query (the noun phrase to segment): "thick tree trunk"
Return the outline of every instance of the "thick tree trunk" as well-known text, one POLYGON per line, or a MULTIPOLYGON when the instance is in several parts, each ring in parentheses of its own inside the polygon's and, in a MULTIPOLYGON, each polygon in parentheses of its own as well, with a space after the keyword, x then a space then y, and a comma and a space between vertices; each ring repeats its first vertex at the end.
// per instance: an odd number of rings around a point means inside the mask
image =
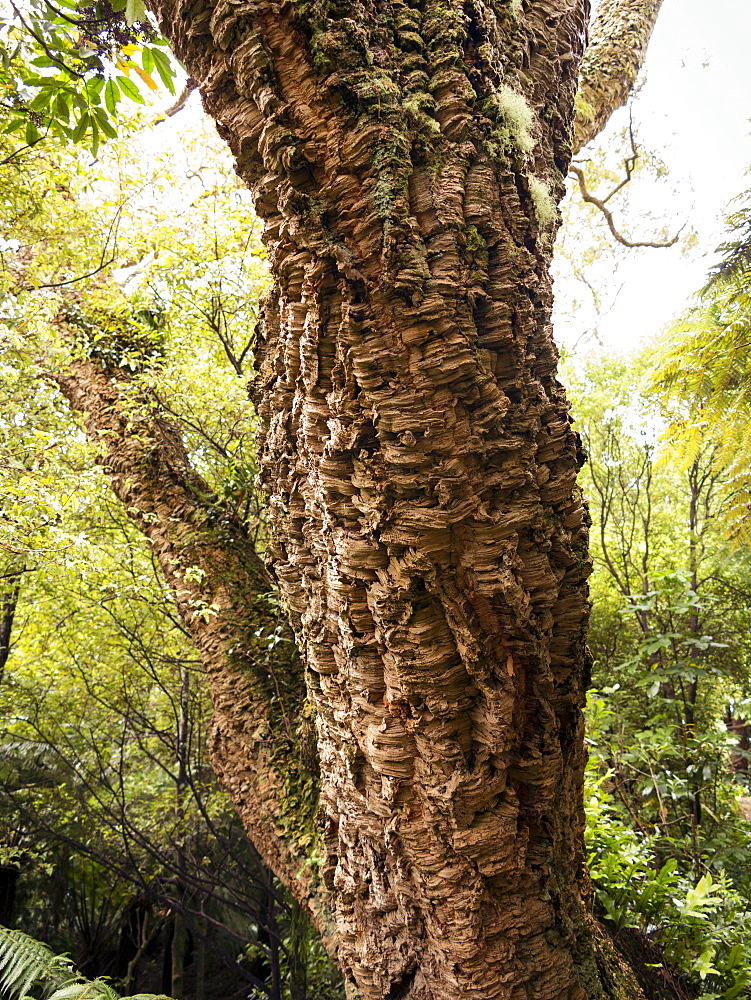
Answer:
POLYGON ((365 997, 576 999, 600 994, 582 863, 582 706, 587 674, 584 634, 588 605, 585 512, 574 486, 580 452, 555 371, 549 266, 561 180, 570 156, 569 130, 588 10, 577 0, 510 3, 319 3, 296 7, 268 2, 200 4, 156 3, 165 31, 196 81, 256 196, 276 284, 265 308, 256 397, 264 428, 262 463, 275 531, 273 560, 310 671, 309 695, 317 708, 326 850, 323 873, 334 894, 340 959, 365 997))
MULTIPOLYGON (((398 0, 306 0, 294 6, 281 0, 154 0, 153 6, 237 158, 238 171, 255 192, 275 281, 261 326, 256 397, 264 428, 262 463, 274 524, 274 566, 308 665, 308 695, 317 711, 325 836, 323 876, 331 891, 341 964, 365 998, 578 1000, 613 993, 610 972, 597 955, 582 859, 583 696, 587 680, 586 515, 574 484, 581 453, 555 373, 549 266, 588 12, 586 0, 425 0, 417 7, 398 0)), ((272 750, 269 665, 258 642, 260 567, 239 525, 222 520, 169 425, 151 419, 134 439, 110 372, 81 361, 58 381, 103 444, 115 489, 149 538, 209 669, 217 712, 216 764, 263 856, 325 926, 328 900, 306 868, 283 807, 284 770, 272 750)), ((303 676, 290 667, 289 690, 303 676)))

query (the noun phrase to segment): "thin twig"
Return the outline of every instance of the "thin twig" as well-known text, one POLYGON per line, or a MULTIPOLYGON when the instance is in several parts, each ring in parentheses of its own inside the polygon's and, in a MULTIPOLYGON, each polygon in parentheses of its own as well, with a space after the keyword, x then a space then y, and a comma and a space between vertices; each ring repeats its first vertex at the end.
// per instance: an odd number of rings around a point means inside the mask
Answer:
MULTIPOLYGON (((36 140, 36 143, 26 144, 20 147, 10 154, 4 159, 0 161, 0 166, 6 165, 12 162, 17 156, 25 151, 33 148, 40 140, 36 140)), ((17 109, 21 111, 26 109, 17 109)))
POLYGON ((82 80, 85 79, 85 74, 78 72, 54 55, 50 50, 44 39, 33 30, 26 22, 15 4, 11 1, 11 6, 15 14, 20 22, 29 34, 37 41, 51 61, 61 69, 82 80))

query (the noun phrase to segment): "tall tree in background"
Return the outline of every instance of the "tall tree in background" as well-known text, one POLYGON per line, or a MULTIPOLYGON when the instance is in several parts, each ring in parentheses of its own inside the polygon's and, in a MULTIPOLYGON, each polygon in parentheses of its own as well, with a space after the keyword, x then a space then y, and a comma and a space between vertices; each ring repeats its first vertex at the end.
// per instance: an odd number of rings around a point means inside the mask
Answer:
MULTIPOLYGON (((149 537, 210 670, 217 708, 215 760, 265 858, 326 928, 332 918, 341 965, 366 998, 502 997, 581 998, 613 994, 613 969, 600 960, 589 913, 581 847, 582 707, 586 679, 586 515, 574 483, 581 456, 555 372, 549 263, 571 145, 570 128, 588 11, 584 0, 455 4, 429 0, 418 9, 399 2, 206 4, 154 3, 165 33, 195 80, 256 197, 274 277, 259 331, 255 396, 264 429, 262 463, 274 534, 270 556, 305 659, 308 695, 317 719, 324 832, 323 887, 299 871, 305 859, 283 804, 289 787, 266 734, 288 725, 273 696, 275 679, 263 641, 270 624, 260 596, 269 586, 239 523, 217 517, 217 499, 190 468, 181 444, 160 416, 122 411, 128 380, 101 356, 74 364, 58 382, 104 444, 115 487, 149 537)), ((641 16, 650 28, 659 5, 628 1, 601 8, 641 16)), ((302 670, 292 656, 285 666, 284 689, 303 688, 302 670)))

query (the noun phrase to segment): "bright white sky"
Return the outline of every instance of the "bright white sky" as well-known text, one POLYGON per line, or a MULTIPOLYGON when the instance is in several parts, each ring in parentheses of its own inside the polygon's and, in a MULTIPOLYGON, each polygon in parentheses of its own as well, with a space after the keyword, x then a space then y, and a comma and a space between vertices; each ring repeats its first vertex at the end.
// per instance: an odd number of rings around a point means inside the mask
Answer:
MULTIPOLYGON (((633 112, 641 146, 658 154, 669 167, 670 175, 662 194, 654 192, 642 209, 679 220, 676 227, 686 221, 698 232, 698 249, 687 257, 676 248, 630 252, 618 271, 616 286, 623 285, 613 308, 598 321, 598 335, 606 349, 627 350, 655 334, 683 308, 691 293, 701 286, 709 263, 707 255, 722 239, 727 204, 751 183, 745 175, 751 163, 751 5, 745 0, 665 0, 647 54, 646 79, 633 112)), ((560 341, 571 346, 591 321, 591 317, 557 316, 556 333, 560 341)), ((638 216, 630 216, 623 227, 633 239, 649 239, 647 222, 641 228, 638 216)), ((625 110, 614 117, 608 130, 611 134, 624 127, 628 120, 625 110)), ((570 292, 560 282, 556 285, 563 301, 570 292)), ((639 205, 639 191, 631 194, 633 204, 639 205)))

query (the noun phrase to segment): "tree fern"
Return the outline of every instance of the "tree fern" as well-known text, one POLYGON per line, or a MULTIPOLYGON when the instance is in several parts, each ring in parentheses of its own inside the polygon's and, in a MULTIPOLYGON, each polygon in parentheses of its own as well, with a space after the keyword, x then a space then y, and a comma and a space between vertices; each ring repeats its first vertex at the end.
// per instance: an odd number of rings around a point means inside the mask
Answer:
POLYGON ((17 930, 11 930, 0 926, 0 992, 3 1000, 171 1000, 164 995, 140 994, 122 998, 103 979, 87 980, 76 973, 71 962, 66 956, 56 954, 45 945, 17 930))
POLYGON ((721 525, 729 539, 746 543, 751 539, 751 339, 751 297, 745 277, 747 272, 738 266, 716 275, 704 291, 697 305, 675 324, 668 339, 657 354, 649 380, 651 388, 660 393, 672 418, 664 439, 663 460, 688 466, 700 449, 710 441, 714 449, 714 467, 721 475, 721 525))
POLYGON ((751 266, 751 197, 746 193, 742 207, 727 219, 728 239, 717 250, 722 255, 721 260, 713 266, 709 273, 709 278, 703 292, 711 290, 719 281, 737 281, 748 277, 751 266))

